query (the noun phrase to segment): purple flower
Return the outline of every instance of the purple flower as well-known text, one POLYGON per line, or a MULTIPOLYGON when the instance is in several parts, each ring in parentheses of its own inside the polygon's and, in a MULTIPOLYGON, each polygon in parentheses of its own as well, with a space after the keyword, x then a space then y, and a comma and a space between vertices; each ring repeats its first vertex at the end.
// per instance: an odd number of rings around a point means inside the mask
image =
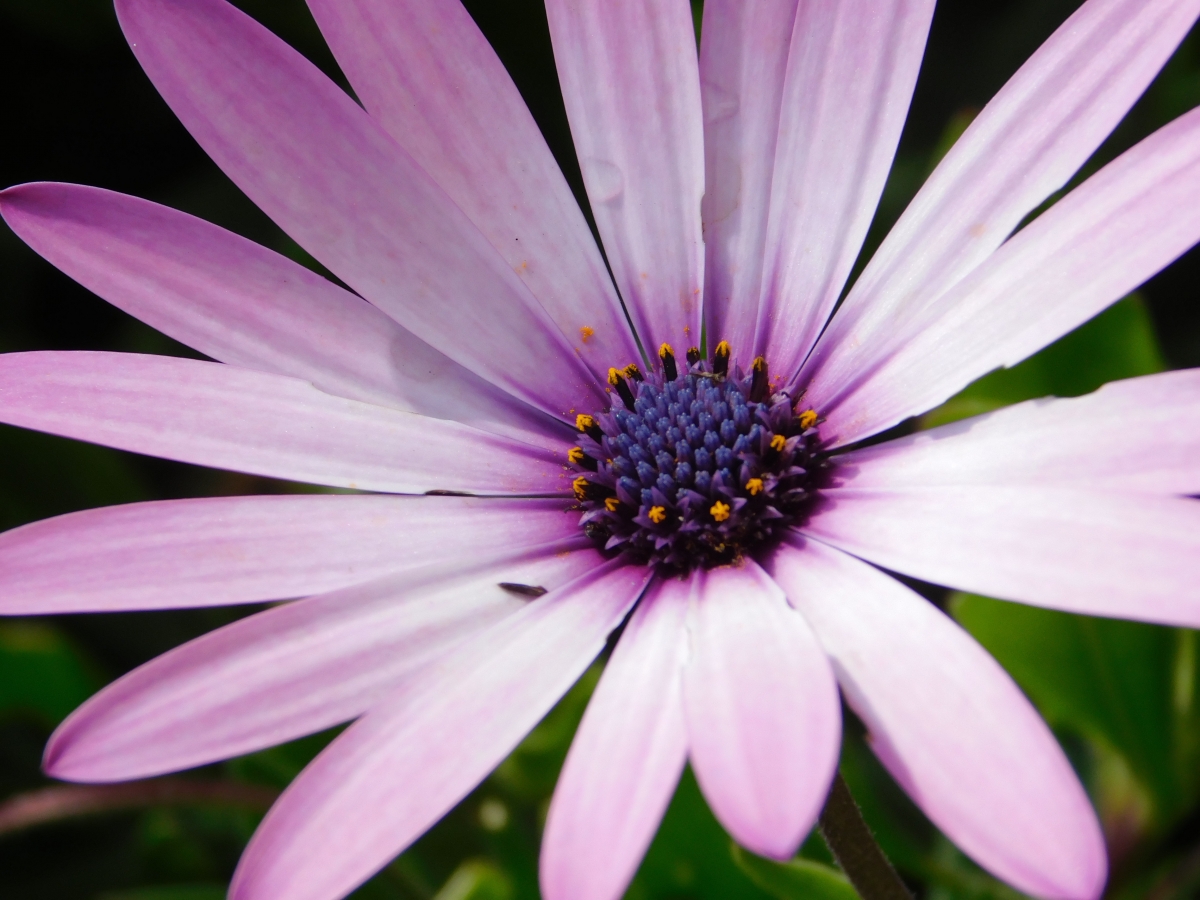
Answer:
POLYGON ((514 85, 462 7, 442 0, 308 0, 366 112, 291 49, 222 0, 117 0, 120 21, 143 67, 201 146, 286 232, 360 296, 217 227, 141 200, 70 184, 27 184, 0 193, 4 218, 34 249, 98 294, 220 363, 111 353, 19 353, 0 357, 0 421, 174 459, 375 493, 371 495, 216 498, 99 509, 25 526, 0 537, 0 612, 20 614, 232 604, 296 598, 179 647, 109 686, 64 722, 47 748, 46 771, 65 780, 114 781, 179 770, 254 750, 358 718, 288 789, 253 837, 230 891, 238 900, 335 900, 420 836, 509 753, 625 625, 569 754, 545 825, 541 882, 549 900, 613 900, 630 881, 687 760, 717 816, 739 842, 759 854, 788 858, 811 828, 836 766, 840 731, 838 689, 867 726, 880 759, 928 816, 978 863, 1020 889, 1043 898, 1097 898, 1105 880, 1104 844, 1090 803, 1048 728, 1004 671, 944 614, 874 566, 970 591, 1077 612, 1200 627, 1200 444, 1200 374, 1191 370, 1119 382, 1080 399, 1038 401, 869 447, 860 442, 940 403, 985 372, 1023 359, 1119 299, 1200 239, 1200 110, 1187 114, 1137 145, 1014 234, 1024 218, 1071 178, 1128 110, 1200 14, 1199 0, 1089 0, 1002 89, 943 160, 831 318, 885 183, 920 64, 933 0, 708 0, 698 60, 687 2, 547 1, 559 72, 586 186, 613 278, 514 85))

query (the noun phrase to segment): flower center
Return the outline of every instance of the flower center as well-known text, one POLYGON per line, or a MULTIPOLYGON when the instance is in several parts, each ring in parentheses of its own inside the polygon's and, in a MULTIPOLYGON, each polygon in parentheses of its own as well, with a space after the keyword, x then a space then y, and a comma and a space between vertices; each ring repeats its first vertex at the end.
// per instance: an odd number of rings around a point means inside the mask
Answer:
POLYGON ((732 563, 777 537, 809 513, 829 465, 821 450, 817 414, 783 391, 771 393, 764 357, 755 359, 749 375, 729 370, 730 346, 721 341, 710 364, 693 347, 682 372, 670 345, 660 347, 661 372, 644 376, 636 365, 610 370, 609 381, 621 402, 603 413, 577 416, 581 444, 570 451, 569 460, 579 473, 572 486, 584 511, 580 526, 607 551, 625 553, 638 562, 681 573, 732 563))

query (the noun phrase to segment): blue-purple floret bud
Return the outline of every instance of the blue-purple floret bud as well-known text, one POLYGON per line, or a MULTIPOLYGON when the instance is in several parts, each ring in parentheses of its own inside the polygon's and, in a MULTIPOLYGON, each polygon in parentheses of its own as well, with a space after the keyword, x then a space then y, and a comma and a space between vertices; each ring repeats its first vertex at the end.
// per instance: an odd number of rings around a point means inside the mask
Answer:
POLYGON ((584 512, 580 525, 605 549, 671 573, 734 563, 768 545, 811 513, 817 493, 828 477, 830 462, 822 447, 815 414, 781 391, 756 402, 750 399, 754 380, 737 368, 721 377, 703 360, 666 382, 661 371, 651 373, 642 381, 629 383, 634 396, 595 417, 603 434, 598 441, 583 442, 596 470, 576 465, 587 484, 576 492, 584 512))

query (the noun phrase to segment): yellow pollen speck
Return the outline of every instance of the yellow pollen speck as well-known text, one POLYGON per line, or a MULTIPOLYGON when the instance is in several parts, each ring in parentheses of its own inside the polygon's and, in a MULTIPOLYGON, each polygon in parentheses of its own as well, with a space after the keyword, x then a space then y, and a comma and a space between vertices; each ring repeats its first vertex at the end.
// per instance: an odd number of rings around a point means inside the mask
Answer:
POLYGON ((609 497, 605 499, 605 507, 610 512, 616 512, 620 505, 620 501, 615 497, 609 497))
POLYGON ((656 524, 661 524, 667 517, 665 508, 661 506, 653 506, 650 510, 647 515, 652 522, 656 524))
POLYGON ((715 521, 720 522, 726 521, 730 516, 731 507, 727 504, 718 500, 710 509, 710 513, 715 521))
POLYGON ((573 464, 579 465, 585 458, 585 454, 581 447, 572 447, 568 452, 568 460, 573 464))
POLYGON ((752 496, 756 496, 761 493, 764 487, 763 482, 760 478, 752 478, 747 481, 746 488, 752 496))
POLYGON ((581 340, 586 344, 594 336, 595 332, 593 328, 589 326, 583 326, 580 328, 581 340))
POLYGON ((581 476, 573 479, 572 486, 577 499, 582 500, 586 499, 589 483, 586 478, 581 476))
POLYGON ((579 431, 584 432, 595 427, 597 423, 593 416, 586 414, 578 414, 576 418, 576 426, 579 431))
POLYGON ((777 451, 782 451, 786 444, 786 438, 781 434, 776 434, 772 439, 770 443, 771 448, 777 451))
POLYGON ((814 410, 810 409, 801 413, 799 417, 799 422, 802 428, 807 429, 811 427, 817 422, 818 415, 814 410))

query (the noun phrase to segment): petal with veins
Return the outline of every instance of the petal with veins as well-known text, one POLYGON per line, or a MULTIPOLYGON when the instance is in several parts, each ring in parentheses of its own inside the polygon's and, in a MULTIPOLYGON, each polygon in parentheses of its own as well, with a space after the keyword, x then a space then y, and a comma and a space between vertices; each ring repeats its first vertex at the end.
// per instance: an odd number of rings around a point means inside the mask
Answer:
POLYGON ((442 355, 369 304, 283 256, 200 219, 133 197, 79 185, 41 183, 17 186, 0 193, 0 213, 19 236, 55 266, 113 304, 173 338, 221 362, 304 379, 333 394, 439 418, 454 419, 487 430, 534 441, 555 423, 442 355))
POLYGON ((926 581, 996 597, 1068 611, 1200 628, 1200 501, 1107 490, 1021 484, 1004 486, 960 485, 884 490, 829 489, 822 491, 822 506, 801 529, 807 534, 878 565, 926 581))
POLYGON ((224 0, 116 0, 118 18, 135 54, 160 93, 206 152, 251 199, 305 249, 353 289, 440 352, 545 412, 571 419, 570 409, 596 406, 604 392, 528 289, 472 222, 375 120, 302 56, 224 0))
POLYGON ((992 99, 937 167, 857 280, 810 359, 802 378, 819 401, 863 375, 873 364, 920 333, 919 313, 988 258, 1031 211, 1062 187, 1104 141, 1157 74, 1200 15, 1200 0, 1088 0, 1055 32, 992 99))
POLYGON ((717 568, 695 576, 690 615, 691 649, 684 677, 684 698, 691 761, 699 783, 716 816, 738 842, 757 854, 784 860, 794 855, 817 819, 837 764, 841 723, 837 689, 828 661, 804 620, 789 608, 782 592, 755 563, 747 560, 741 568, 717 568))
POLYGON ((433 490, 474 491, 495 494, 568 492, 569 486, 560 463, 551 452, 464 426, 329 395, 300 380, 217 363, 139 354, 49 351, 0 354, 0 422, 171 459, 286 479, 357 489, 417 493, 433 490))
POLYGON ((340 64, 367 109, 470 218, 533 293, 596 374, 605 377, 609 366, 639 359, 638 350, 602 258, 582 214, 537 125, 496 53, 460 3, 435 0, 309 0, 308 5, 340 64), (586 325, 592 332, 584 342, 580 329, 586 325))
POLYGON ((566 110, 591 207, 612 271, 643 344, 652 354, 661 342, 671 342, 680 357, 688 347, 700 345, 704 253, 700 214, 705 182, 701 102, 695 41, 690 4, 684 0, 662 0, 613 3, 608 0, 547 0, 546 8, 566 110))
POLYGON ((543 834, 541 849, 541 886, 546 900, 618 900, 624 895, 670 801, 687 759, 687 738, 683 714, 681 677, 687 653, 686 624, 689 588, 686 581, 669 579, 656 582, 630 618, 586 710, 555 788, 543 834))
MULTIPOLYGON (((704 120, 706 184, 703 206, 703 229, 706 257, 705 313, 710 345, 721 339, 729 341, 736 355, 753 350, 776 144, 788 56, 798 0, 761 0, 752 4, 739 0, 709 0, 704 4, 700 54, 700 75, 704 120)), ((742 357, 743 367, 751 361, 742 357)))
POLYGON ((1110 383, 1091 394, 1071 399, 1048 398, 1034 400, 838 456, 839 481, 849 488, 882 490, 958 484, 971 485, 1041 484, 1091 488, 1098 491, 1136 491, 1169 495, 1200 494, 1200 368, 1162 373, 1110 383))
POLYGON ((45 769, 55 777, 74 781, 107 782, 148 777, 238 756, 334 726, 358 716, 397 690, 404 677, 525 606, 529 601, 499 586, 501 582, 529 583, 553 590, 601 566, 603 558, 578 540, 536 550, 517 548, 448 564, 443 563, 270 609, 228 625, 162 655, 112 683, 77 710, 56 730, 46 750, 45 769))
POLYGON ((813 385, 809 398, 827 417, 826 432, 840 444, 853 442, 940 404, 977 378, 998 367, 1014 365, 1085 322, 1150 278, 1200 240, 1200 112, 1198 108, 1168 124, 1101 170, 1010 239, 987 260, 914 319, 905 339, 832 394, 824 381, 813 385))
POLYGON ((982 866, 1024 892, 1060 900, 1095 900, 1104 888, 1107 860, 1102 834, 1089 800, 1053 735, 1010 677, 972 638, 928 602, 890 577, 821 543, 798 539, 778 549, 767 568, 808 622, 831 657, 845 698, 868 728, 873 749, 898 782, 938 827, 982 866))
POLYGON ((282 600, 344 588, 439 561, 448 562, 469 551, 474 561, 544 544, 577 534, 576 515, 565 510, 565 501, 452 497, 276 496, 218 497, 128 504, 78 512, 36 522, 0 534, 0 615, 21 615, 196 607, 282 600))
POLYGON ((343 897, 410 844, 483 779, 540 720, 602 650, 609 633, 618 626, 643 589, 648 576, 644 567, 628 567, 617 562, 544 596, 455 648, 449 655, 402 682, 394 696, 353 725, 303 771, 266 816, 242 857, 230 889, 230 900, 330 900, 343 897))
POLYGON ((831 313, 860 250, 886 182, 917 79, 933 13, 934 0, 845 0, 837 3, 802 3, 794 27, 771 183, 770 210, 755 347, 785 379, 790 379, 804 361, 831 313))

